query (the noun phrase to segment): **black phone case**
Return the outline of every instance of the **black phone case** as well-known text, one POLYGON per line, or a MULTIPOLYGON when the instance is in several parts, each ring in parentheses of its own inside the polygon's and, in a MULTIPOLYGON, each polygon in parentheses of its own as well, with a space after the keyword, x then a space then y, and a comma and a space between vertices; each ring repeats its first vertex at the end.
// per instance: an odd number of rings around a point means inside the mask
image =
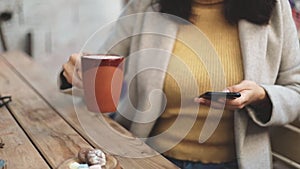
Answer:
POLYGON ((209 100, 213 99, 216 100, 220 98, 233 99, 235 99, 241 96, 241 94, 237 92, 207 92, 199 96, 199 98, 204 98, 209 100))

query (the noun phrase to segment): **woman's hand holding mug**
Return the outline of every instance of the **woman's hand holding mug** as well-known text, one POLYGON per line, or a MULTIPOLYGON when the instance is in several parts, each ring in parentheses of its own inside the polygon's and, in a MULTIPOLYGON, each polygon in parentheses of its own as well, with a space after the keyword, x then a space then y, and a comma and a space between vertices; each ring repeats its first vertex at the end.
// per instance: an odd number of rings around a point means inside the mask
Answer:
POLYGON ((63 65, 63 74, 67 81, 74 86, 79 87, 77 88, 81 88, 83 87, 82 83, 82 79, 81 62, 81 58, 82 54, 78 53, 75 53, 70 56, 68 61, 64 64, 63 65))

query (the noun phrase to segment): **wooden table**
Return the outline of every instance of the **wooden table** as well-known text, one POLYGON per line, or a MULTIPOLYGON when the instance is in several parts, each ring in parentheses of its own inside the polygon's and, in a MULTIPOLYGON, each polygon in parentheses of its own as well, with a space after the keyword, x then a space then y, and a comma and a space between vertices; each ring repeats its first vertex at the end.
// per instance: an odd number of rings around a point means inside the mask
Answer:
POLYGON ((6 106, 0 108, 0 136, 5 144, 3 148, 0 148, 0 159, 6 160, 8 169, 60 168, 68 159, 74 158, 82 147, 106 148, 110 146, 117 146, 121 152, 116 152, 115 156, 123 169, 136 169, 140 168, 145 169, 176 168, 173 164, 157 153, 140 140, 132 136, 128 131, 112 120, 105 116, 100 116, 85 110, 85 106, 79 104, 74 107, 72 97, 59 92, 55 81, 49 79, 49 73, 46 66, 39 65, 22 52, 11 52, 0 55, 0 95, 4 96, 8 95, 12 96, 12 101, 6 106), (91 138, 84 129, 90 129, 88 127, 101 129, 99 134, 95 137, 91 138), (81 126, 77 116, 84 117, 84 120, 91 121, 90 125, 81 126), (121 134, 127 139, 111 139, 111 135, 121 134), (145 154, 155 154, 157 155, 145 158, 129 158, 132 157, 144 157, 145 154), (98 139, 103 140, 99 145, 98 139))

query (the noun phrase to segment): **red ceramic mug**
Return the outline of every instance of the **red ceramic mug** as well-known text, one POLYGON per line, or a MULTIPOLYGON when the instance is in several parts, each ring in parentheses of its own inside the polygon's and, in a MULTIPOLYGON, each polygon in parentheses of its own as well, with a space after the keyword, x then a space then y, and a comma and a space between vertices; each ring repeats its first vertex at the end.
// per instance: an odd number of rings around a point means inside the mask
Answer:
POLYGON ((87 108, 89 111, 96 112, 107 113, 116 111, 120 96, 122 87, 123 77, 124 61, 124 57, 118 55, 104 54, 84 54, 81 58, 84 96, 87 108))

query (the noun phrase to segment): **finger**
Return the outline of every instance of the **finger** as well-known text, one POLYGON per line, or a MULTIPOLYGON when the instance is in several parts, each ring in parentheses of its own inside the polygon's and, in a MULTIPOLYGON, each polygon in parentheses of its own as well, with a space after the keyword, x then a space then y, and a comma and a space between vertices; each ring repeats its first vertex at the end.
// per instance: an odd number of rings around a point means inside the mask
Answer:
POLYGON ((67 81, 73 85, 77 87, 82 88, 82 82, 81 78, 77 77, 80 76, 77 74, 82 72, 81 71, 79 72, 75 69, 74 65, 70 64, 69 65, 68 63, 63 65, 63 74, 66 78, 67 81))
POLYGON ((70 74, 70 72, 66 71, 64 71, 63 74, 68 82, 74 86, 79 87, 77 88, 82 88, 83 84, 82 86, 82 80, 75 76, 73 75, 75 74, 70 74))
POLYGON ((74 53, 69 57, 69 61, 74 65, 76 65, 76 62, 77 64, 80 60, 80 58, 81 54, 79 53, 74 53))
POLYGON ((201 98, 197 98, 199 97, 195 98, 194 97, 194 102, 201 104, 203 104, 207 101, 204 101, 207 99, 201 98))
POLYGON ((68 77, 68 74, 64 71, 63 70, 63 75, 67 81, 68 83, 72 84, 72 77, 71 79, 69 75, 68 77))
POLYGON ((233 92, 238 92, 242 91, 243 88, 242 85, 238 84, 233 86, 227 87, 228 91, 233 92))
POLYGON ((245 104, 241 101, 236 101, 225 99, 220 99, 217 101, 213 101, 202 98, 195 98, 194 100, 195 102, 205 106, 214 108, 215 109, 220 109, 235 110, 244 108, 245 104))
POLYGON ((231 100, 226 100, 226 109, 232 109, 230 110, 236 109, 240 109, 244 108, 247 103, 247 100, 243 94, 243 98, 242 96, 239 98, 238 98, 231 100))
POLYGON ((216 101, 212 101, 207 99, 201 98, 195 98, 194 101, 200 104, 205 106, 214 108, 215 109, 224 109, 225 105, 225 103, 220 103, 216 101))
POLYGON ((74 55, 70 57, 72 57, 73 64, 75 65, 76 69, 76 75, 81 81, 82 79, 82 72, 81 68, 82 70, 81 65, 81 57, 83 54, 81 53, 77 53, 79 54, 72 54, 74 55))
POLYGON ((75 76, 73 76, 73 85, 76 86, 76 87, 81 89, 83 87, 82 80, 75 76))
POLYGON ((75 71, 74 77, 75 75, 78 79, 82 80, 82 73, 81 68, 76 65, 75 64, 74 70, 75 68, 74 73, 75 71))
POLYGON ((78 79, 82 80, 82 76, 81 65, 80 58, 79 56, 78 58, 79 54, 74 54, 70 57, 73 57, 72 59, 70 58, 70 60, 65 64, 67 71, 71 72, 68 74, 70 75, 74 73, 72 72, 76 72, 76 74, 75 74, 77 78, 80 78, 78 79), (73 61, 75 60, 77 59, 77 61, 73 61))
POLYGON ((209 107, 211 103, 211 101, 203 98, 195 98, 194 100, 195 102, 201 104, 199 105, 203 105, 209 107))
POLYGON ((240 106, 226 105, 225 108, 227 110, 234 110, 232 111, 236 110, 239 110, 244 108, 245 106, 242 105, 240 106))
POLYGON ((211 106, 211 101, 206 99, 200 98, 202 99, 200 103, 202 105, 209 107, 211 106))
POLYGON ((81 69, 78 69, 77 74, 79 79, 82 80, 82 73, 81 69))
POLYGON ((229 92, 231 91, 227 88, 222 91, 223 92, 229 92))
POLYGON ((73 66, 66 63, 66 64, 63 65, 63 74, 67 81, 71 84, 72 84, 72 83, 73 79, 72 81, 73 76, 72 78, 73 70, 74 70, 73 66))
POLYGON ((245 86, 248 86, 246 81, 242 81, 241 83, 231 86, 227 87, 227 89, 231 92, 239 92, 246 89, 247 87, 245 86))

